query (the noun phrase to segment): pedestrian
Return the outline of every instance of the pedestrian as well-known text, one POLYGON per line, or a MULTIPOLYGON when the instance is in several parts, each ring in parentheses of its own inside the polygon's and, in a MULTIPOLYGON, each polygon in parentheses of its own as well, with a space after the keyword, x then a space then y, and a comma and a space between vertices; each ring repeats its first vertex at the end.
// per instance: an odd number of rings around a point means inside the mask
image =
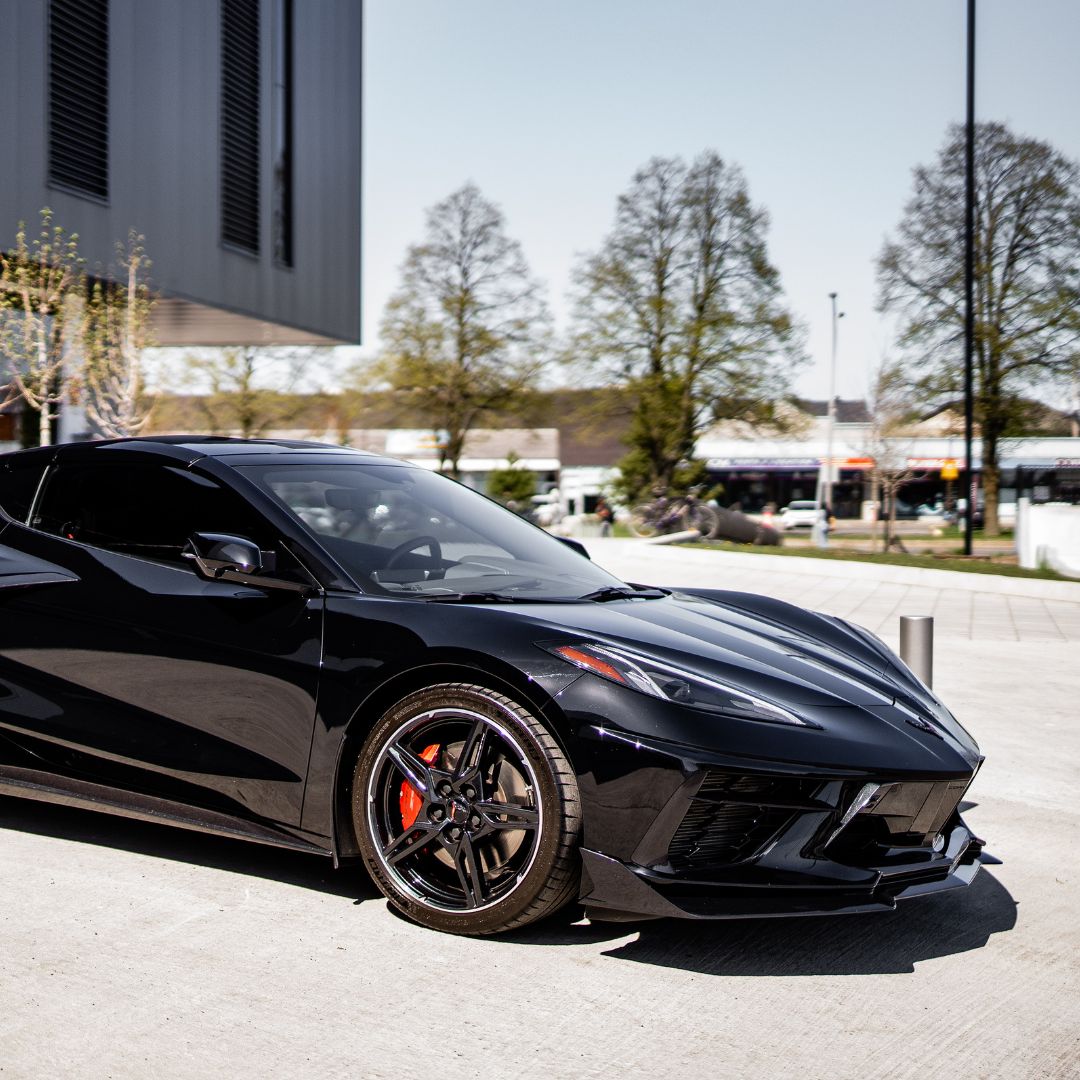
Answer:
POLYGON ((613 512, 606 502, 605 497, 599 496, 594 512, 600 523, 600 537, 610 537, 612 533, 613 512))

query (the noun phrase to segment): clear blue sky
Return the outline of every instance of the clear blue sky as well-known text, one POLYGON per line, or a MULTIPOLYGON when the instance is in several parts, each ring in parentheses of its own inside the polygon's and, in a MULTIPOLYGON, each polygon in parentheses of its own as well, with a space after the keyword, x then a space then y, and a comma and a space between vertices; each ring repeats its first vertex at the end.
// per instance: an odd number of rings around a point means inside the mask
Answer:
MULTIPOLYGON (((846 316, 840 324, 838 394, 862 396, 868 370, 891 344, 889 327, 875 312, 874 260, 909 194, 911 167, 933 159, 950 121, 963 121, 965 0, 371 0, 367 0, 365 38, 365 355, 378 347, 378 325, 407 246, 421 238, 424 210, 471 178, 501 207, 534 272, 545 280, 559 327, 566 326, 566 295, 576 254, 596 248, 612 222, 615 199, 637 167, 654 155, 692 156, 709 147, 743 167, 753 200, 770 211, 770 252, 781 273, 789 304, 808 329, 807 348, 813 362, 797 385, 806 396, 826 397, 830 325, 828 292, 836 290, 846 316)), ((1050 142, 1073 159, 1080 159, 1080 0, 978 0, 977 115, 1050 142)))

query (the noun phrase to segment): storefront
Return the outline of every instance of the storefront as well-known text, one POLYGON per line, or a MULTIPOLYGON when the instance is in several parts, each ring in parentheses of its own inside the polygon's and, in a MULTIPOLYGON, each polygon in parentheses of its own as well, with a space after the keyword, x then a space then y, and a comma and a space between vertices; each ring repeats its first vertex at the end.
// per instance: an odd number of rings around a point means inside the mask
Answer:
MULTIPOLYGON (((705 438, 699 444, 699 455, 705 460, 711 482, 722 488, 717 500, 724 506, 738 505, 744 512, 759 513, 771 504, 776 510, 795 500, 816 498, 830 444, 821 432, 813 431, 806 439, 705 438)), ((1054 502, 1080 503, 1080 438, 1015 438, 1002 445, 999 503, 1012 507, 1020 494, 1035 503, 1054 502)), ((951 506, 966 496, 962 438, 925 436, 891 440, 890 459, 908 476, 899 493, 899 500, 911 508, 940 505, 951 506)), ((861 517, 864 502, 872 500, 873 459, 867 449, 872 442, 867 425, 838 425, 832 446, 833 476, 832 510, 838 518, 861 517)), ((974 440, 973 470, 976 505, 981 505, 981 442, 974 440)))
MULTIPOLYGON (((794 500, 816 499, 823 459, 816 457, 716 457, 707 459, 706 465, 711 483, 723 489, 716 497, 723 506, 736 507, 747 513, 760 513, 768 507, 779 509, 794 500)), ((832 510, 839 517, 859 517, 862 502, 869 497, 869 469, 873 466, 868 458, 834 458, 835 477, 832 488, 832 510)))

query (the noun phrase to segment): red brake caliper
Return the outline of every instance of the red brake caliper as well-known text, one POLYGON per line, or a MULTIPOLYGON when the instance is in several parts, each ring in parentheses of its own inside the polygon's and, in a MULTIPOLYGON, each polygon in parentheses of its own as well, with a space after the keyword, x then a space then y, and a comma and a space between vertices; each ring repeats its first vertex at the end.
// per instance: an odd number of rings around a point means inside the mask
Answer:
MULTIPOLYGON (((410 782, 406 781, 401 784, 400 795, 400 809, 403 829, 407 830, 411 828, 415 822, 423 805, 423 800, 420 794, 410 782)), ((421 760, 430 765, 434 763, 440 750, 439 744, 432 744, 425 748, 420 755, 421 760)))

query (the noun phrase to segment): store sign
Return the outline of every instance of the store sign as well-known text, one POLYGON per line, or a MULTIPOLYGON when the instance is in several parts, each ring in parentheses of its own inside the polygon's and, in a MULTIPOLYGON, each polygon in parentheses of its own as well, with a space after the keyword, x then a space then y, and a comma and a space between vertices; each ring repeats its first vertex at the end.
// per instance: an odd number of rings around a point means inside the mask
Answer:
POLYGON ((796 469, 819 468, 821 461, 817 458, 766 458, 744 457, 729 457, 725 458, 709 458, 706 462, 706 468, 714 470, 745 469, 796 469))
MULTIPOLYGON (((948 457, 907 457, 907 468, 935 471, 940 471, 943 479, 956 479, 960 473, 957 459, 948 457), (945 474, 951 472, 951 476, 945 474)), ((975 467, 979 468, 979 462, 975 461, 975 467)))

